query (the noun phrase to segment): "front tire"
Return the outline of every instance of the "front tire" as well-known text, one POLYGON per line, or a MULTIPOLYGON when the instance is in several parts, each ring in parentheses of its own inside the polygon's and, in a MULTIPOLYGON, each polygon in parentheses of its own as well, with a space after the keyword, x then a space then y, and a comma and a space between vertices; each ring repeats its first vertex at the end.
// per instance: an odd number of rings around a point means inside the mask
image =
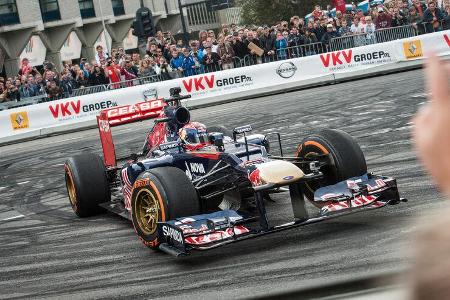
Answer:
POLYGON ((140 240, 148 247, 155 250, 158 248, 159 244, 158 238, 157 223, 175 219, 180 217, 198 215, 200 212, 200 204, 197 193, 191 182, 183 171, 177 168, 171 167, 162 167, 147 171, 139 175, 134 185, 131 203, 131 213, 133 225, 140 240))
MULTIPOLYGON (((310 200, 314 200, 314 193, 318 188, 345 180, 349 178, 363 175, 367 173, 367 167, 364 155, 361 149, 355 140, 348 134, 341 130, 325 129, 319 133, 311 135, 305 138, 297 148, 297 157, 306 158, 310 158, 316 155, 325 155, 329 154, 331 160, 331 164, 321 168, 321 172, 325 175, 323 179, 309 182, 303 184, 303 191, 305 196, 310 200)), ((305 174, 311 170, 305 170, 305 174)))
POLYGON ((65 169, 65 174, 66 186, 72 208, 78 217, 87 217, 96 215, 104 211, 99 205, 100 203, 107 202, 111 199, 108 181, 106 175, 106 170, 103 162, 100 156, 90 153, 85 153, 69 158, 64 165, 65 169))

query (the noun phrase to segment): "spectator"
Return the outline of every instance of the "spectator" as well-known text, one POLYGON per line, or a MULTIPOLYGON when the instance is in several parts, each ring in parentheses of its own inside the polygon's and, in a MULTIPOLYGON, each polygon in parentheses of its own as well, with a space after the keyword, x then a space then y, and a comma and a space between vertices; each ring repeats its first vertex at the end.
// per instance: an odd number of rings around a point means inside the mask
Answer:
POLYGON ((371 16, 366 16, 365 19, 366 23, 364 26, 364 32, 366 35, 366 44, 375 44, 376 42, 376 33, 375 35, 376 30, 375 25, 372 20, 371 16))
POLYGON ((6 102, 7 100, 7 89, 5 87, 3 82, 0 82, 0 103, 2 102, 6 102))
POLYGON ((392 18, 390 14, 386 13, 383 7, 378 7, 378 16, 376 20, 375 25, 377 30, 379 29, 390 28, 392 23, 392 18))
POLYGON ((207 46, 206 48, 207 52, 203 59, 202 63, 205 67, 205 72, 207 73, 211 72, 220 71, 220 64, 219 66, 220 57, 217 53, 213 52, 211 46, 207 46))
POLYGON ((176 48, 175 47, 172 51, 172 58, 170 62, 170 65, 173 71, 176 72, 177 76, 177 78, 182 77, 182 70, 183 72, 182 66, 184 58, 183 55, 180 54, 178 49, 176 48))
POLYGON ((61 77, 60 86, 65 96, 68 97, 72 94, 75 87, 75 84, 72 78, 72 76, 70 72, 66 71, 64 71, 61 77))
POLYGON ((327 27, 327 31, 323 36, 321 40, 322 43, 328 46, 331 40, 331 39, 339 37, 339 35, 335 29, 332 24, 328 24, 327 27))
POLYGON ((47 87, 47 91, 46 91, 49 98, 54 99, 58 99, 62 97, 63 95, 63 90, 57 85, 56 81, 53 80, 49 82, 47 87))
POLYGON ((288 48, 288 43, 286 39, 281 32, 278 32, 276 38, 275 46, 278 60, 284 60, 288 58, 288 51, 287 46, 288 48))
POLYGON ((108 59, 107 62, 107 67, 105 68, 105 72, 109 80, 110 84, 112 84, 111 87, 113 89, 119 88, 121 86, 118 84, 121 80, 120 75, 120 69, 113 63, 112 59, 108 59))
POLYGON ((353 22, 353 23, 350 28, 351 33, 354 34, 362 34, 364 29, 362 24, 360 24, 360 19, 358 17, 354 17, 353 22))
POLYGON ((410 24, 412 24, 417 30, 418 28, 418 24, 421 23, 422 20, 420 16, 417 12, 416 8, 413 6, 412 5, 409 9, 409 14, 407 19, 407 23, 410 24))
POLYGON ((413 7, 415 8, 417 13, 420 17, 421 18, 423 18, 423 15, 426 9, 426 5, 419 0, 413 0, 412 8, 413 7))
POLYGON ((143 77, 148 77, 156 75, 156 73, 153 67, 150 65, 148 60, 142 60, 140 63, 139 67, 138 76, 142 78, 143 77))
POLYGON ((105 70, 98 65, 96 64, 95 63, 91 70, 91 72, 89 78, 89 84, 93 86, 107 84, 108 82, 107 76, 105 74, 105 70))
MULTIPOLYGON (((233 58, 235 55, 233 48, 229 41, 225 38, 222 38, 219 43, 219 46, 218 53, 220 57, 222 62, 222 66, 223 70, 231 69, 234 67, 233 62, 233 58)), ((247 40, 247 45, 248 47, 248 43, 252 42, 259 45, 259 41, 253 39, 253 33, 250 40, 247 40)))
POLYGON ((423 18, 423 22, 425 22, 425 24, 426 32, 429 33, 442 30, 441 22, 443 21, 444 17, 440 9, 436 7, 436 2, 435 4, 434 0, 430 0, 428 3, 428 8, 425 10, 423 18))
POLYGON ((104 50, 103 52, 103 47, 100 45, 99 44, 96 48, 96 53, 95 58, 97 63, 100 64, 100 63, 102 59, 106 60, 110 57, 109 56, 104 50))
POLYGON ((76 74, 75 80, 76 84, 76 88, 86 88, 84 87, 88 86, 88 79, 86 78, 83 70, 78 70, 76 74))
POLYGON ((21 66, 18 74, 22 76, 22 75, 26 75, 25 76, 31 73, 32 72, 32 68, 29 64, 29 62, 28 58, 23 58, 21 62, 21 66))
POLYGON ((170 65, 170 63, 169 65, 163 56, 159 61, 157 65, 159 69, 159 75, 160 75, 162 80, 168 80, 172 79, 173 76, 170 74, 173 74, 173 71, 170 65))
POLYGON ((274 57, 276 48, 275 45, 276 37, 270 30, 267 26, 265 26, 263 31, 263 35, 260 39, 260 46, 261 44, 263 51, 264 49, 264 62, 267 62, 274 61, 274 57))
POLYGON ((392 21, 391 26, 394 27, 403 26, 407 24, 407 19, 400 9, 398 7, 394 7, 393 12, 392 21))
MULTIPOLYGON (((135 79, 134 78, 138 77, 139 70, 137 66, 135 64, 134 66, 134 61, 128 60, 126 60, 124 66, 125 71, 131 74, 132 76, 129 75, 128 77, 132 77, 132 78, 129 79, 135 79)), ((128 79, 126 79, 126 80, 130 80, 128 79)), ((138 63, 139 65, 139 62, 138 63)))
POLYGON ((319 20, 322 16, 323 18, 323 12, 320 6, 321 5, 315 5, 314 10, 312 13, 312 18, 313 16, 314 20, 319 20))
POLYGON ((183 58, 182 65, 181 65, 184 77, 188 77, 191 76, 196 75, 196 66, 195 61, 191 54, 190 53, 189 49, 185 48, 182 49, 183 54, 183 58))
POLYGON ((22 99, 25 98, 32 97, 36 96, 36 91, 32 88, 28 82, 29 81, 25 81, 25 83, 19 87, 20 98, 22 99))
POLYGON ((233 46, 232 44, 233 50, 236 56, 242 59, 247 55, 249 54, 249 51, 245 43, 244 44, 241 37, 240 37, 238 32, 235 32, 233 35, 233 46))
POLYGON ((341 26, 338 31, 339 35, 342 36, 347 36, 352 34, 352 33, 349 26, 347 24, 347 20, 345 19, 344 18, 341 22, 341 26))

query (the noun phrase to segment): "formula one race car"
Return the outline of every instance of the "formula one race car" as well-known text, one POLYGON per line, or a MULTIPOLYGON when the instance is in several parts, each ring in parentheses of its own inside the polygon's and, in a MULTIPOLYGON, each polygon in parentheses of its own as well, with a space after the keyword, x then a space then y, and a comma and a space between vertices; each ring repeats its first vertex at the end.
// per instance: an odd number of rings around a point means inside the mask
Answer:
POLYGON ((190 97, 180 95, 181 89, 173 88, 169 99, 161 99, 103 110, 97 118, 99 131, 103 149, 103 161, 100 156, 88 153, 69 158, 65 165, 65 179, 71 205, 76 214, 81 217, 92 216, 106 209, 131 220, 137 234, 144 244, 153 249, 158 249, 176 256, 185 255, 194 249, 203 250, 261 235, 308 224, 355 212, 374 209, 401 202, 395 179, 368 173, 364 156, 360 148, 350 135, 338 130, 328 130, 306 137, 299 144, 294 156, 284 156, 279 133, 271 134, 277 141, 279 155, 271 154, 268 136, 250 133, 253 129, 248 125, 238 127, 229 132, 226 128, 207 128, 202 124, 190 121, 190 111, 181 105, 181 100, 190 97), (118 164, 112 139, 111 126, 156 118, 155 124, 146 138, 142 153, 131 155, 126 161, 118 164), (266 202, 274 192, 284 192, 290 196, 294 218, 281 225, 271 225, 266 212, 266 202), (306 208, 306 199, 318 209, 314 215, 306 208))

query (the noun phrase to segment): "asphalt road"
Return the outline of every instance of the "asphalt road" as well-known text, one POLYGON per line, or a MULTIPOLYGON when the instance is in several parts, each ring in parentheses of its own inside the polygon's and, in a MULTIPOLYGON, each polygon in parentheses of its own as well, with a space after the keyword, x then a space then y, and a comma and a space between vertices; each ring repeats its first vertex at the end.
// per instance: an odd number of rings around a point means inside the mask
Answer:
MULTIPOLYGON (((255 239, 178 259, 146 249, 138 240, 130 223, 111 214, 79 220, 71 210, 64 185, 63 164, 67 157, 85 151, 101 152, 97 130, 89 130, 0 147, 0 299, 29 298, 69 298, 73 299, 125 297, 144 298, 225 299, 261 295, 383 272, 403 270, 408 267, 412 234, 420 228, 422 216, 431 216, 444 205, 443 198, 432 186, 417 162, 410 144, 410 118, 425 99, 422 70, 406 72, 221 105, 192 111, 193 118, 209 125, 224 125, 230 127, 251 123, 255 131, 266 133, 278 130, 282 132, 286 148, 291 151, 304 135, 326 127, 343 129, 355 137, 364 150, 370 171, 398 178, 400 195, 409 199, 408 203, 344 217, 255 239)), ((116 146, 122 154, 138 150, 142 144, 148 124, 141 123, 115 129, 116 146)), ((275 204, 270 204, 276 218, 289 217, 290 207, 282 195, 277 195, 275 204)))

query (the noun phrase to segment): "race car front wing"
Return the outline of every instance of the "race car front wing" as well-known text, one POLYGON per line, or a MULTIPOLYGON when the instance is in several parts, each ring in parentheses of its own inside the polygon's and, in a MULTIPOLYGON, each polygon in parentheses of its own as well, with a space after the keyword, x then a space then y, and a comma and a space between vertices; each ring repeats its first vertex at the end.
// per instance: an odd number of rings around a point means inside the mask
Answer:
POLYGON ((396 180, 392 178, 367 174, 318 189, 315 193, 314 201, 321 204, 320 214, 309 218, 300 184, 296 183, 289 185, 291 199, 295 220, 287 223, 271 227, 267 218, 263 196, 264 189, 255 189, 255 195, 258 212, 258 217, 247 216, 243 213, 232 210, 226 210, 213 213, 186 217, 158 223, 158 230, 161 241, 159 249, 176 257, 188 255, 191 250, 206 250, 232 243, 296 227, 310 224, 353 213, 381 208, 389 204, 394 205, 407 200, 399 197, 396 180), (256 229, 246 225, 260 221, 256 229))

